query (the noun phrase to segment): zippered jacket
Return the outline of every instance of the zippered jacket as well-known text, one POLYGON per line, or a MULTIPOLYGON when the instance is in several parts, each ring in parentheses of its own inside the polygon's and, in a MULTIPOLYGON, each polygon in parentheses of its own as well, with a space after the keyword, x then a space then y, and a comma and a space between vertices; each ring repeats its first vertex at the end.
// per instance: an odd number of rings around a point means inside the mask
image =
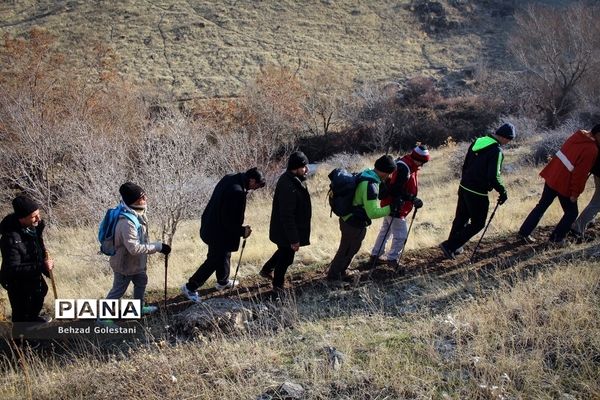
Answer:
POLYGON ((560 149, 540 173, 540 176, 545 179, 547 185, 560 194, 566 197, 578 197, 583 191, 590 172, 596 160, 598 153, 598 147, 594 139, 586 130, 577 131, 567 139, 560 149))
POLYGON ((469 148, 463 165, 460 186, 464 189, 479 196, 486 196, 490 190, 496 190, 499 194, 507 192, 500 176, 504 158, 500 143, 493 137, 488 135, 476 139, 469 148))
POLYGON ((371 225, 371 220, 387 216, 391 213, 390 206, 380 207, 378 196, 381 180, 374 169, 367 169, 361 173, 358 179, 359 182, 356 188, 353 203, 354 209, 352 213, 341 218, 351 225, 358 227, 365 227, 371 225))
POLYGON ((305 183, 289 171, 287 171, 281 175, 277 183, 273 198, 269 235, 270 240, 274 243, 281 246, 288 247, 292 244, 298 243, 302 246, 310 245, 311 216, 312 212, 310 195, 305 183))
POLYGON ((125 206, 129 214, 135 215, 139 222, 140 226, 139 231, 133 222, 124 215, 120 215, 115 227, 115 254, 109 258, 109 264, 114 271, 123 275, 135 275, 146 271, 147 267, 147 258, 148 254, 154 254, 162 249, 162 244, 158 242, 149 243, 148 229, 146 217, 140 217, 134 210, 127 206, 125 206))
POLYGON ((45 225, 43 220, 39 222, 38 226, 27 229, 22 227, 16 214, 9 214, 4 218, 0 224, 0 247, 2 258, 2 262, 0 272, 0 281, 5 287, 13 282, 20 281, 28 281, 39 280, 42 274, 48 274, 44 267, 44 261, 47 254, 42 235, 45 225))
POLYGON ((409 154, 396 161, 397 170, 390 177, 389 189, 386 195, 381 202, 381 207, 392 204, 394 199, 401 198, 403 202, 399 215, 400 218, 404 218, 413 210, 413 201, 418 193, 418 166, 409 154))

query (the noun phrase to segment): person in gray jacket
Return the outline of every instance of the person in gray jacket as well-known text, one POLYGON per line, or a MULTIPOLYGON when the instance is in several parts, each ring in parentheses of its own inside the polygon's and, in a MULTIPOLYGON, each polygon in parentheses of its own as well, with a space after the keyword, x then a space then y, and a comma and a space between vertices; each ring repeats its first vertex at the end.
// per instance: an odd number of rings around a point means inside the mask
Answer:
POLYGON ((144 295, 148 280, 147 271, 147 255, 159 252, 165 255, 169 254, 171 250, 170 245, 159 242, 149 242, 148 223, 146 214, 147 200, 144 190, 139 186, 131 182, 125 182, 119 189, 123 202, 128 213, 135 215, 138 219, 140 224, 139 232, 133 222, 124 216, 120 216, 115 228, 115 255, 111 256, 109 262, 114 274, 113 286, 106 297, 108 299, 119 299, 123 296, 131 281, 134 287, 133 292, 134 298, 142 301, 142 315, 157 311, 157 306, 144 306, 144 295))

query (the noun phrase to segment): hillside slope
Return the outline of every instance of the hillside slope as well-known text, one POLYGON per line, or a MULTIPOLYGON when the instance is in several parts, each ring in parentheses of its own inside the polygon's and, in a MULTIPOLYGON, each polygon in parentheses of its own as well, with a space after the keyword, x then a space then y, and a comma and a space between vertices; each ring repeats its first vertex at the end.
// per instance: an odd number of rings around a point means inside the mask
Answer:
POLYGON ((483 1, 419 0, 358 2, 345 0, 299 1, 290 0, 274 1, 151 1, 143 0, 103 1, 65 0, 59 1, 27 0, 0 4, 0 32, 21 36, 35 26, 42 27, 57 35, 60 48, 80 60, 84 60, 83 54, 99 42, 111 45, 119 55, 119 70, 136 81, 163 88, 178 98, 200 98, 236 96, 244 85, 263 65, 272 64, 286 66, 294 69, 326 62, 350 72, 359 81, 403 80, 418 73, 438 77, 480 62, 501 68, 508 61, 504 47, 508 30, 512 24, 513 2, 490 0, 483 1))

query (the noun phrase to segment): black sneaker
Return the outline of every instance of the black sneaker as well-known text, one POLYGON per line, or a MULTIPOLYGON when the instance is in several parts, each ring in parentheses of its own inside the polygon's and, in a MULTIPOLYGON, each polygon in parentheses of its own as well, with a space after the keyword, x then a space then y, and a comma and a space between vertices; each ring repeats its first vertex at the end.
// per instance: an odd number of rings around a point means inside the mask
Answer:
POLYGON ((266 279, 271 280, 273 280, 273 273, 270 271, 266 271, 261 269, 259 272, 259 276, 266 279))
POLYGON ((583 235, 577 231, 571 228, 567 235, 569 239, 571 239, 574 243, 579 244, 583 243, 585 241, 583 235))
POLYGON ((455 259, 454 253, 447 248, 447 242, 445 241, 446 242, 442 242, 439 246, 443 253, 446 259, 455 259))

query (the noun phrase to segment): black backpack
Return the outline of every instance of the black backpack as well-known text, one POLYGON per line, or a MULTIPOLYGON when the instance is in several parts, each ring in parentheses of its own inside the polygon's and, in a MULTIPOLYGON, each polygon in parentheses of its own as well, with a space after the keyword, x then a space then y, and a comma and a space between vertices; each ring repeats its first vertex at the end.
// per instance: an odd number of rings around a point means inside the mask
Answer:
POLYGON ((351 173, 343 168, 336 168, 327 175, 330 180, 330 188, 328 194, 328 198, 332 213, 340 217, 345 216, 353 212, 354 208, 353 204, 353 200, 358 183, 365 179, 361 177, 361 173, 351 173))

